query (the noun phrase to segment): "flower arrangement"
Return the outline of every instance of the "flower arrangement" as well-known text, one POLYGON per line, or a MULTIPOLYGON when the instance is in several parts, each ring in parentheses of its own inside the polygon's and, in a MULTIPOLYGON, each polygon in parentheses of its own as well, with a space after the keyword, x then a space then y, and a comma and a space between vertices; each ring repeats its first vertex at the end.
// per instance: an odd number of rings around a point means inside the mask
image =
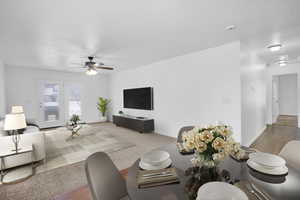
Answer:
POLYGON ((228 155, 232 155, 237 158, 242 158, 244 155, 244 151, 240 148, 240 144, 234 141, 232 137, 232 128, 227 125, 211 125, 207 126, 201 127, 196 127, 190 131, 184 132, 182 137, 183 141, 183 145, 188 151, 194 150, 196 156, 192 159, 192 163, 196 166, 214 167, 221 161, 225 159, 228 155))

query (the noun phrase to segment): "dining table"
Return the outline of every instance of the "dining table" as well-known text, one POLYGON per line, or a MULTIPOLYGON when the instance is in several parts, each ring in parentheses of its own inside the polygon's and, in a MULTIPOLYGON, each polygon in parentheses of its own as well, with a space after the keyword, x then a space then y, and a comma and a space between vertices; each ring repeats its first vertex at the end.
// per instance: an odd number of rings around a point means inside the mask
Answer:
MULTIPOLYGON (((218 165, 219 170, 227 170, 230 174, 231 179, 237 181, 255 184, 259 189, 267 194, 273 200, 300 200, 300 169, 293 167, 287 163, 288 170, 288 174, 281 176, 269 175, 263 174, 248 167, 245 161, 241 162, 229 157, 218 165)), ((147 188, 138 188, 137 181, 138 172, 140 171, 139 165, 140 159, 136 160, 132 166, 128 169, 127 188, 131 200, 189 200, 185 187, 189 177, 184 173, 188 168, 192 167, 191 159, 193 158, 193 155, 182 155, 177 148, 176 143, 172 143, 154 150, 160 150, 168 152, 172 161, 172 167, 176 168, 176 171, 181 183, 158 186, 147 188)), ((258 199, 254 196, 248 195, 248 199, 258 199)))

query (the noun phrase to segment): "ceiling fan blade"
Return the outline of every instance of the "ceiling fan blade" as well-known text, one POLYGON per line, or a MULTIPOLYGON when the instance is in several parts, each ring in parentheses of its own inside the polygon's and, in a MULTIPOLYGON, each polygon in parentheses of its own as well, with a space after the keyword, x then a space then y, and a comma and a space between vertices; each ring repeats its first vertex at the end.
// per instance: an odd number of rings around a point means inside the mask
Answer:
POLYGON ((115 69, 113 67, 103 66, 96 66, 97 69, 102 69, 111 70, 115 69))
POLYGON ((69 63, 69 65, 74 65, 83 66, 85 64, 79 63, 69 63))
POLYGON ((70 69, 78 69, 79 70, 86 69, 86 67, 67 67, 70 69))

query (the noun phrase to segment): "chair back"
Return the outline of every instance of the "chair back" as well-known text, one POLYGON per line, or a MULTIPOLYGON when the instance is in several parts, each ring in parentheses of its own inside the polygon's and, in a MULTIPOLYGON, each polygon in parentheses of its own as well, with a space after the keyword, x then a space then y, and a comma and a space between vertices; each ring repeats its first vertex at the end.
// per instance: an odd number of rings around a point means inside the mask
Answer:
POLYGON ((85 163, 85 167, 88 183, 94 200, 119 200, 127 196, 127 192, 126 183, 124 179, 119 172, 119 171, 114 164, 107 154, 103 152, 96 152, 88 157, 85 163))
POLYGON ((297 153, 300 149, 300 141, 296 140, 291 140, 293 141, 290 141, 286 144, 284 146, 280 152, 279 155, 285 159, 288 164, 294 167, 299 169, 300 167, 300 158, 298 154, 297 153))
POLYGON ((185 126, 183 127, 179 130, 179 131, 177 139, 177 143, 182 143, 183 142, 182 137, 182 135, 184 132, 192 130, 194 127, 195 126, 185 126))

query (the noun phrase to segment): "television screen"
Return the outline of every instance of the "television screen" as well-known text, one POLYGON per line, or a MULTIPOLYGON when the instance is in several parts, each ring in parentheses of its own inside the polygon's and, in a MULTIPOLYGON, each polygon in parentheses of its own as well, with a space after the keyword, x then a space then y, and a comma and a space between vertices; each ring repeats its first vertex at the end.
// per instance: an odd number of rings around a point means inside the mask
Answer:
POLYGON ((151 87, 147 87, 145 88, 128 89, 124 89, 123 92, 123 104, 124 108, 130 108, 148 110, 153 110, 153 90, 151 87))

